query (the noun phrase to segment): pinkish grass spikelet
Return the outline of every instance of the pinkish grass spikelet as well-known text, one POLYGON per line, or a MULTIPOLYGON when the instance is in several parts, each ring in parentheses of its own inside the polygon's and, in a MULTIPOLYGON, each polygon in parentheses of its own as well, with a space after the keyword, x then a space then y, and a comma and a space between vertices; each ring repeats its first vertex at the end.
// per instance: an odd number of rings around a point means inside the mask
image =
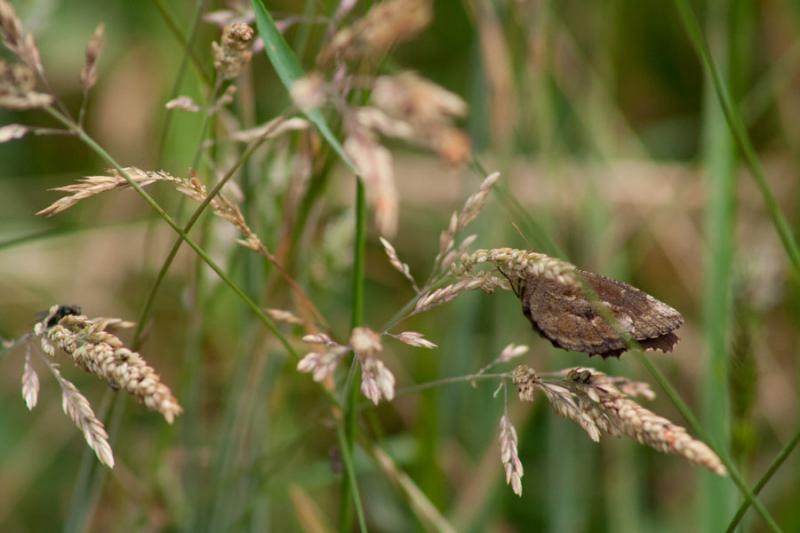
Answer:
POLYGON ((390 402, 394 397, 394 393, 395 379, 393 374, 387 369, 382 361, 374 357, 367 357, 362 359, 362 376, 361 389, 364 395, 376 405, 383 399, 390 402))
POLYGON ((405 331, 398 334, 389 334, 394 338, 410 346, 432 349, 437 347, 436 344, 424 338, 424 337, 421 333, 412 331, 405 331))
POLYGON ((293 325, 299 325, 303 324, 303 320, 298 317, 289 311, 284 310, 280 309, 274 309, 268 308, 264 310, 270 318, 277 322, 293 325))
POLYGON ((502 351, 497 361, 500 363, 505 363, 523 355, 529 351, 529 347, 526 345, 518 345, 511 343, 506 346, 502 351))
POLYGON ((28 409, 31 410, 37 405, 40 386, 40 382, 37 374, 32 365, 31 356, 31 345, 27 344, 22 380, 22 396, 28 409))
POLYGON ((420 297, 415 305, 414 314, 423 312, 443 304, 451 301, 461 294, 473 290, 479 289, 486 293, 490 293, 499 288, 508 289, 506 281, 495 276, 490 272, 482 272, 470 277, 467 277, 447 286, 424 293, 420 297))
POLYGON ((380 240, 391 265, 403 275, 411 284, 415 291, 419 291, 416 283, 410 272, 410 267, 405 263, 400 260, 395 248, 387 239, 381 237, 380 240))
POLYGON ((46 361, 62 390, 62 407, 65 413, 82 432, 89 447, 94 450, 99 461, 112 469, 115 463, 112 450, 108 440, 108 435, 103 424, 96 416, 89 402, 80 392, 74 384, 63 377, 54 363, 46 361))
POLYGON ((378 59, 395 44, 412 38, 428 25, 433 16, 430 0, 390 0, 374 5, 365 16, 358 20, 352 26, 339 30, 321 54, 321 62, 328 62, 335 58, 350 60, 360 58, 378 59))
POLYGON ((97 83, 97 64, 103 44, 104 32, 104 24, 100 23, 96 28, 86 48, 85 62, 80 74, 81 86, 85 94, 97 83))
POLYGON ((6 0, 0 0, 0 35, 2 35, 4 45, 31 69, 41 74, 43 70, 38 48, 31 34, 24 34, 21 22, 16 13, 12 5, 6 0))
POLYGON ((506 477, 506 482, 511 486, 514 493, 518 496, 522 496, 522 488, 521 479, 524 473, 523 467, 518 455, 517 448, 518 444, 516 431, 506 413, 501 417, 500 424, 500 432, 501 460, 503 464, 506 477))
POLYGON ((4 126, 0 127, 0 143, 4 143, 13 140, 21 138, 27 134, 31 130, 27 127, 19 124, 11 124, 4 126))
POLYGON ((191 97, 187 96, 180 96, 166 102, 165 107, 167 110, 171 110, 176 109, 181 111, 193 113, 197 112, 201 109, 194 101, 191 97))

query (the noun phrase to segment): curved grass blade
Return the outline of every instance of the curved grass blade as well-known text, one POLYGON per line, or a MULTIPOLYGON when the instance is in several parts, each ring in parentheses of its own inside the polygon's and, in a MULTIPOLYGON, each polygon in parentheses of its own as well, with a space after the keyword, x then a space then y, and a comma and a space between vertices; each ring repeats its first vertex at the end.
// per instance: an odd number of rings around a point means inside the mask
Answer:
MULTIPOLYGON (((288 91, 296 81, 305 75, 303 70, 293 51, 277 28, 273 19, 261 0, 251 0, 255 13, 258 31, 264 42, 267 55, 282 83, 288 91)), ((345 152, 343 147, 334 134, 321 112, 317 108, 303 111, 307 118, 316 126, 320 133, 330 145, 344 163, 354 172, 358 175, 358 170, 345 152)))

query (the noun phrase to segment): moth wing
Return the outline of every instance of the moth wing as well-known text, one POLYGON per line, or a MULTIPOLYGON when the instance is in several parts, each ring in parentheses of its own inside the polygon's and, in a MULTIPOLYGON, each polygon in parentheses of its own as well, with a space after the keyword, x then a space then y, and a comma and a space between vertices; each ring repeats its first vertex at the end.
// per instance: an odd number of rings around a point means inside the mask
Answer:
POLYGON ((523 297, 523 311, 537 331, 557 347, 573 351, 610 356, 618 356, 628 348, 625 342, 614 327, 621 328, 645 348, 671 351, 678 338, 672 333, 682 322, 682 317, 677 311, 630 285, 589 272, 579 271, 583 279, 595 293, 596 299, 589 299, 585 290, 579 287, 570 287, 551 280, 540 278, 527 285, 523 297), (606 312, 614 317, 613 326, 605 317, 606 312), (601 305, 606 309, 603 313, 598 310, 601 305))
POLYGON ((637 288, 623 282, 605 277, 591 272, 578 271, 585 281, 597 295, 597 299, 609 308, 628 334, 638 341, 645 341, 669 335, 681 326, 683 322, 683 317, 678 311, 637 288))

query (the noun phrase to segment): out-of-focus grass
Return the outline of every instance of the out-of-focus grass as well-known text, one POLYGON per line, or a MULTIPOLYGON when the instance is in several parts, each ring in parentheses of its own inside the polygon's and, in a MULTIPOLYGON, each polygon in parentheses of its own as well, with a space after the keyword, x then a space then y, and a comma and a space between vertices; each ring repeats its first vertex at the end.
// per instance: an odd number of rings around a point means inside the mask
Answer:
MULTIPOLYGON (((512 98, 519 111, 501 145, 492 132, 493 98, 479 44, 481 19, 457 2, 437 2, 434 29, 396 51, 394 59, 469 97, 474 112, 469 128, 484 149, 479 160, 491 171, 498 165, 508 179, 478 225, 481 247, 515 244, 553 253, 560 249, 581 265, 631 280, 681 310, 687 318, 676 353, 650 356, 692 405, 703 405, 703 418, 718 445, 728 443, 727 372, 730 354, 730 293, 733 273, 741 270, 760 291, 774 291, 772 304, 756 306, 753 337, 760 387, 751 417, 758 444, 739 466, 756 479, 797 427, 794 295, 782 290, 784 257, 774 256, 782 267, 758 271, 756 245, 776 246, 770 229, 747 237, 741 229, 768 225, 770 216, 739 173, 728 127, 701 73, 673 7, 662 2, 615 2, 610 6, 488 2, 501 26, 513 70, 512 98), (624 173, 624 161, 635 157, 644 171, 633 177, 624 173), (656 190, 667 183, 666 201, 656 190), (692 173, 700 160, 702 175, 692 173)), ((2 358, 0 457, 5 457, 0 493, 17 505, 0 509, 3 530, 45 530, 67 522, 69 529, 295 530, 302 499, 287 497, 287 486, 296 485, 317 504, 323 523, 335 529, 342 474, 336 435, 319 392, 270 341, 253 316, 188 253, 180 253, 156 301, 142 351, 176 389, 187 411, 175 428, 166 428, 133 403, 120 414, 115 446, 121 468, 106 475, 83 448, 76 432, 58 416, 43 428, 57 399, 54 388, 45 383, 40 408, 28 415, 18 397, 18 359, 2 358)), ((694 486, 695 471, 678 461, 620 441, 593 445, 577 430, 536 403, 529 412, 516 412, 525 477, 523 498, 518 500, 502 482, 499 457, 486 451, 495 443, 501 400, 491 401, 490 385, 441 387, 365 414, 358 432, 376 439, 447 518, 462 529, 585 531, 720 529, 729 523, 735 491, 729 480, 694 486)), ((68 140, 32 138, 0 146, 0 265, 5 275, 0 331, 12 336, 50 302, 80 303, 93 313, 135 318, 174 237, 155 224, 147 254, 132 249, 101 278, 96 265, 125 246, 128 220, 150 215, 134 196, 109 198, 43 223, 30 215, 54 198, 43 189, 70 181, 60 173, 95 174, 103 167, 68 140), (67 239, 46 236, 82 227, 67 239), (81 264, 64 276, 65 260, 81 264)), ((531 343, 530 363, 543 371, 581 363, 645 379, 631 356, 605 363, 553 351, 530 331, 514 297, 471 295, 407 324, 441 345, 430 354, 391 346, 400 385, 475 371, 510 341, 531 343)), ((448 214, 476 185, 467 171, 456 176, 395 146, 403 214, 396 248, 416 273, 426 273, 448 214), (437 180, 447 180, 452 192, 437 198, 428 194, 437 180)), ((348 208, 351 184, 317 168, 293 230, 293 266, 337 331, 347 331, 352 301, 349 270, 332 268, 320 279, 311 273, 311 258, 322 245, 308 228, 348 208)), ((717 4, 710 3, 705 18, 737 38, 714 51, 726 66, 735 102, 743 98, 790 48, 799 20, 787 6, 764 5, 726 23, 712 16, 717 4)), ((103 59, 99 92, 137 43, 157 47, 139 76, 159 78, 158 120, 185 56, 153 6, 120 4, 108 15, 108 55, 103 59), (134 14, 140 26, 122 23, 134 14)), ((797 193, 797 156, 778 123, 791 120, 796 69, 788 66, 779 78, 787 81, 758 106, 766 112, 753 129, 755 148, 781 206, 797 193)), ((369 525, 376 530, 403 531, 425 527, 383 472, 356 446, 355 463, 369 525)), ((386 264, 371 232, 366 247, 365 322, 376 328, 411 295, 386 264)), ((267 240, 276 239, 281 219, 266 191, 277 190, 272 152, 263 164, 249 164, 245 189, 248 213, 267 240)), ((791 455, 762 494, 764 504, 788 530, 797 522, 796 461, 791 455)), ((259 123, 282 109, 288 101, 263 56, 254 64, 254 118, 259 123)), ((179 173, 190 165, 197 138, 190 118, 174 115, 162 162, 179 173)), ((268 267, 239 250, 220 261, 250 296, 261 302, 268 267)), ((308 23, 287 32, 306 66, 312 66, 323 28, 308 23)), ((61 92, 73 87, 76 71, 59 70, 54 43, 43 37, 43 57, 61 92)), ((189 36, 195 1, 172 6, 175 22, 189 36)), ((38 28, 44 37, 73 6, 63 3, 38 28)), ((197 58, 207 62, 211 27, 200 23, 197 58)), ((278 289, 262 302, 272 307, 290 307, 290 296, 278 289)), ((274 13, 302 11, 289 2, 266 2, 274 13)), ((104 390, 87 380, 84 390, 100 406, 104 390)), ((147 154, 158 154, 157 133, 140 140, 147 154)), ((87 10, 80 14, 88 37, 98 15, 87 10)), ((214 245, 212 225, 204 223, 202 246, 214 245)), ((654 410, 678 417, 667 401, 657 400, 654 410)), ((80 58, 83 39, 74 34, 71 55, 80 58)), ((201 82, 182 83, 183 90, 202 94, 201 82)), ((116 119, 91 114, 90 128, 116 119)), ((314 9, 330 14, 335 2, 323 2, 314 9)), ((2 123, 29 119, 5 114, 2 123)), ((127 106, 117 103, 120 125, 127 106)))

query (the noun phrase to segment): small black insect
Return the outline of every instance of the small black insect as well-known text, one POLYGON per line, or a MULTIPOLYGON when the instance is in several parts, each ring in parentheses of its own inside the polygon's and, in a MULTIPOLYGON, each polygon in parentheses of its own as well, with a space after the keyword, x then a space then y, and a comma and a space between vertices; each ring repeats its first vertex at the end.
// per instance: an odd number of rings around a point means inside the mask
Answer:
MULTIPOLYGON (((46 325, 47 329, 55 326, 63 317, 71 315, 78 315, 82 314, 81 307, 70 305, 60 305, 52 315, 49 315, 46 325)), ((42 320, 48 317, 48 312, 41 312, 39 315, 39 320, 42 320)))
POLYGON ((628 284, 593 273, 576 269, 575 274, 583 284, 569 285, 540 276, 531 276, 517 285, 515 291, 522 302, 523 313, 538 333, 549 340, 555 347, 604 357, 619 356, 628 349, 625 335, 638 342, 643 349, 670 352, 679 339, 674 332, 683 324, 683 318, 679 312, 641 290, 628 284))

